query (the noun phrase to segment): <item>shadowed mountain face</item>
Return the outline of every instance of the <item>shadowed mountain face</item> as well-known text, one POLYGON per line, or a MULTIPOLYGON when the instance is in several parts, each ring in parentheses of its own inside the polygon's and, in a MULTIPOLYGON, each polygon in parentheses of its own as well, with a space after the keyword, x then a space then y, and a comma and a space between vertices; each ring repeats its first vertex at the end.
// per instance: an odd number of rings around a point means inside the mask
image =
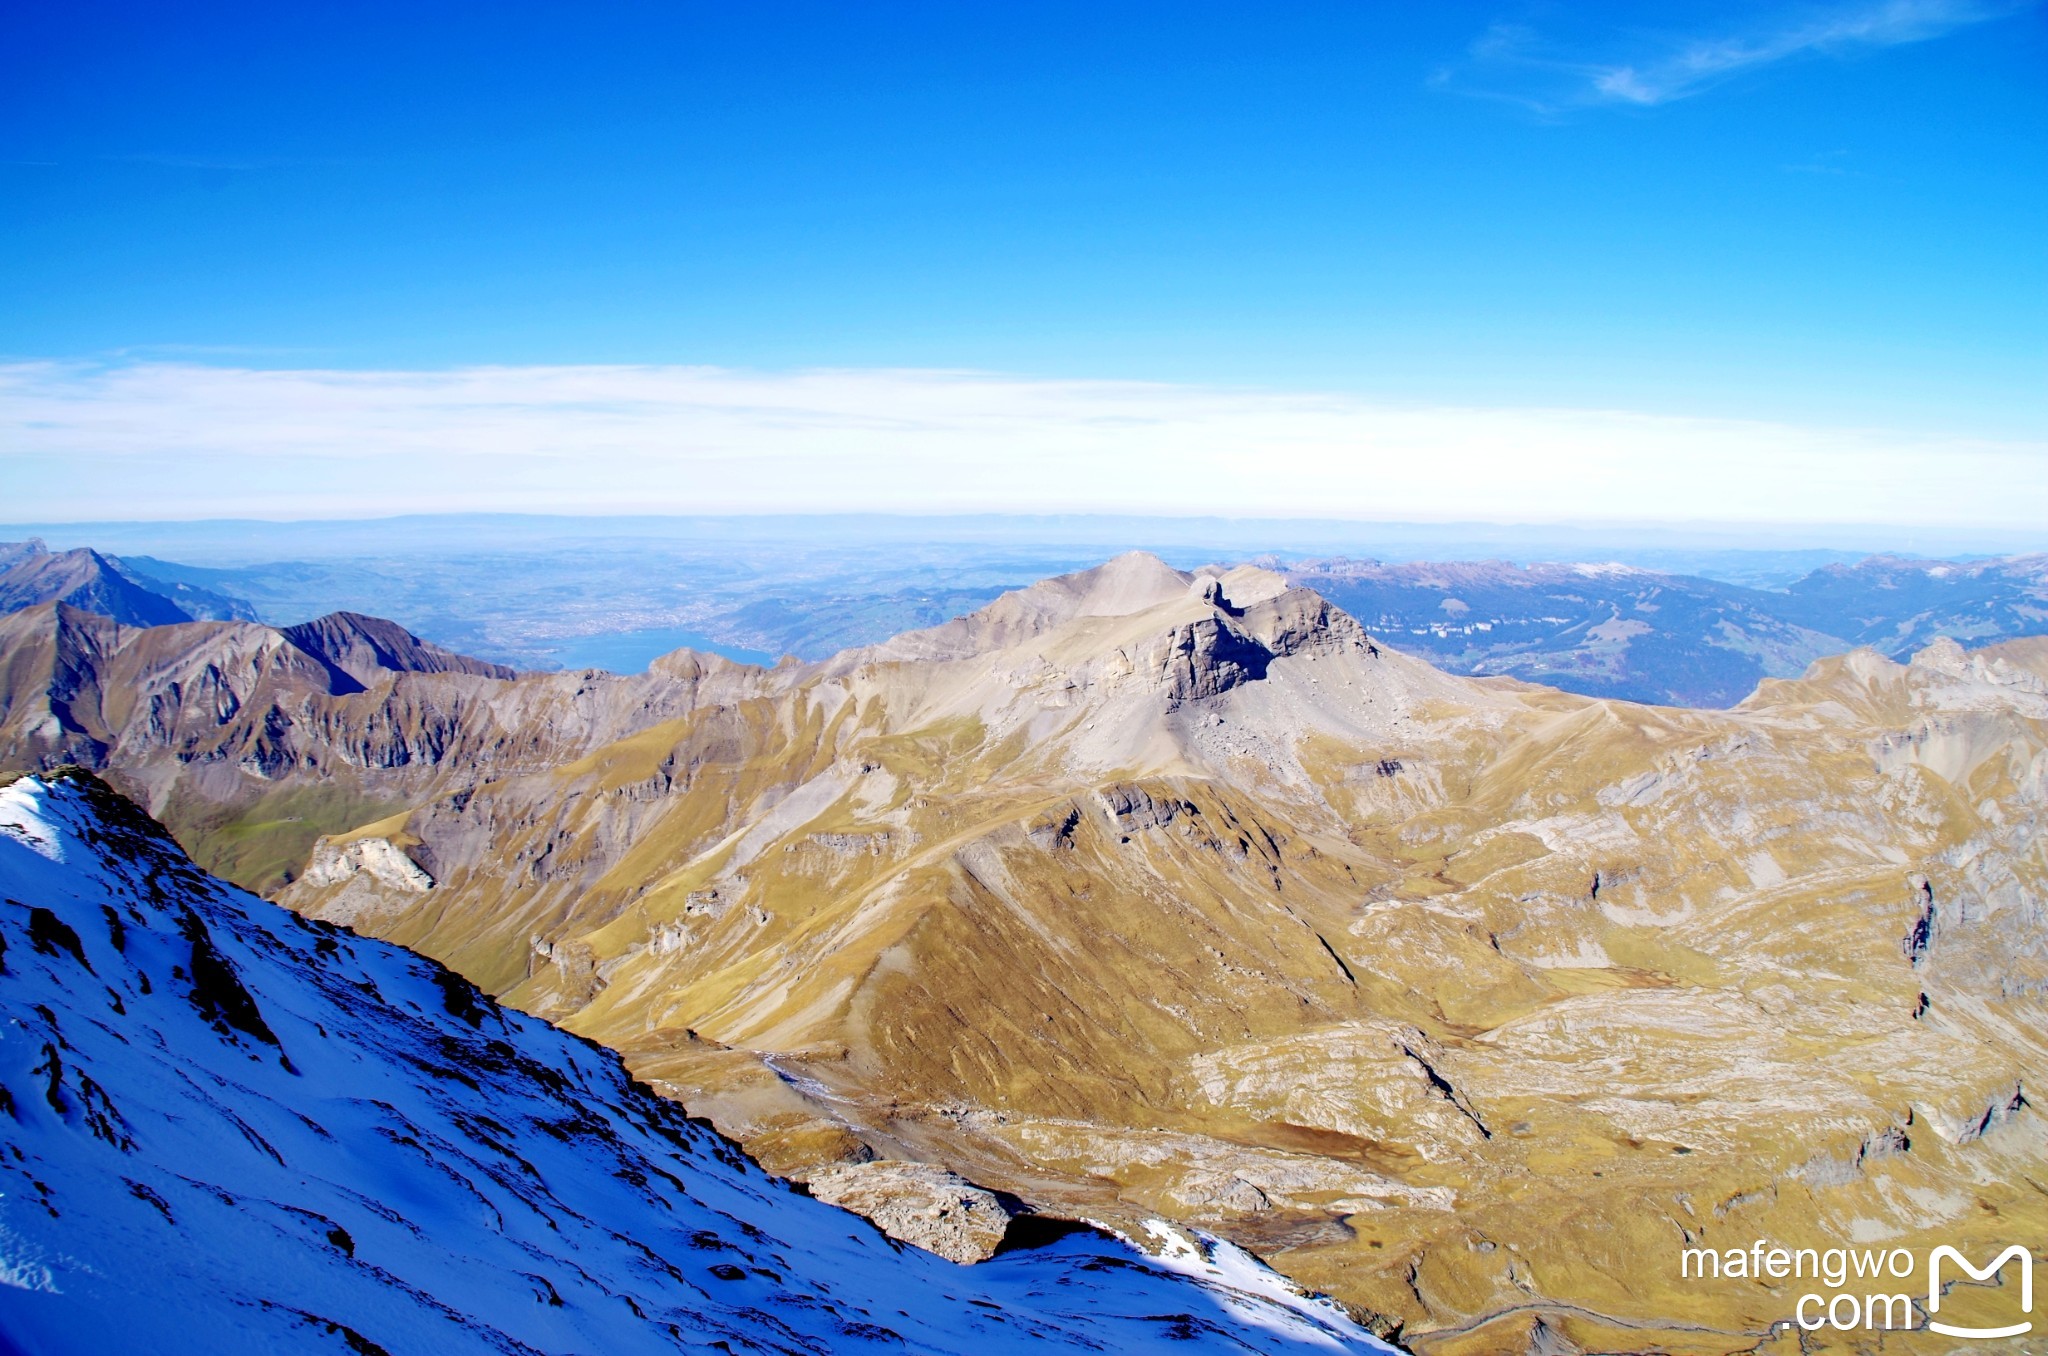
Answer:
POLYGON ((1078 1233, 968 1270, 889 1240, 866 1223, 772 1180, 723 1140, 629 1078, 616 1057, 496 1004, 451 973, 389 945, 311 923, 200 874, 161 830, 103 785, 72 775, 0 787, 0 1102, 9 1126, 0 1173, 0 1347, 57 1356, 103 1353, 682 1351, 1006 1353, 1055 1350, 1317 1353, 1387 1351, 1330 1304, 1307 1299, 1230 1245, 1161 1228, 1156 1260, 1098 1234, 1078 1233))
POLYGON ((870 1157, 938 1163, 1055 1212, 1135 1228, 1158 1214, 1240 1241, 1427 1351, 1752 1349, 1792 1310, 1782 1286, 1680 1284, 1679 1244, 1827 1246, 1859 1236, 1976 1249, 2048 1223, 2027 1178, 2048 1140, 2026 1088, 2048 1077, 2048 925, 2040 905, 2048 878, 2048 653, 2041 642, 1930 647, 1903 665, 1869 650, 1821 660, 1726 712, 1643 707, 1437 671, 1291 579, 1257 568, 1184 572, 1132 555, 1004 595, 973 615, 814 664, 755 669, 679 653, 642 676, 391 673, 359 693, 279 633, 125 632, 52 611, 52 641, 0 638, 13 704, 0 731, 29 751, 60 690, 110 768, 179 816, 251 796, 342 795, 280 898, 298 910, 425 951, 509 1002, 614 1047, 639 1076, 712 1118, 777 1170, 832 1183, 870 1157), (342 833, 341 810, 375 797, 342 833))
POLYGON ((121 561, 84 548, 52 554, 39 538, 22 542, 0 543, 0 614, 55 601, 134 626, 164 625, 198 619, 255 620, 254 611, 245 602, 198 586, 157 580, 121 561))
POLYGON ((281 633, 299 649, 322 660, 339 675, 345 675, 361 691, 394 673, 460 673, 507 679, 517 676, 510 667, 466 657, 420 639, 392 622, 355 613, 338 612, 301 625, 283 628, 281 633))
POLYGON ((0 566, 0 613, 55 602, 109 617, 131 626, 154 626, 190 621, 192 616, 170 599, 149 591, 120 573, 107 558, 88 548, 51 554, 38 541, 0 546, 0 566))

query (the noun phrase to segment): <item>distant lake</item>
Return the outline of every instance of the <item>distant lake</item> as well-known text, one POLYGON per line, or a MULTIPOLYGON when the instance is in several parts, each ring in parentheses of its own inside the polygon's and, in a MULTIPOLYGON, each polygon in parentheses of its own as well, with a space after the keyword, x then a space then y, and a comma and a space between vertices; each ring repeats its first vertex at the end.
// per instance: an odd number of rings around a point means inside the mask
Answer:
POLYGON ((578 637, 551 653, 551 657, 565 669, 599 668, 618 674, 637 674, 645 671, 654 659, 681 648, 717 654, 737 662, 773 666, 780 656, 720 643, 698 633, 684 629, 659 627, 578 637))

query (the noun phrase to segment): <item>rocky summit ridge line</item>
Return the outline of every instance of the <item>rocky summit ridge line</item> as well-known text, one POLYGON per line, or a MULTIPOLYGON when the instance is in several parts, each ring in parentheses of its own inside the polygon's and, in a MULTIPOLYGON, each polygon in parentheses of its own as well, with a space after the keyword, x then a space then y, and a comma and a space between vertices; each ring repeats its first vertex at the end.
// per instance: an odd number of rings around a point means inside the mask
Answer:
POLYGON ((1154 1224, 1159 1260, 1083 1230, 969 1270, 893 1243, 864 1223, 768 1177, 711 1131, 628 1079, 615 1056, 491 1002, 459 977, 394 947, 306 921, 197 872, 160 828, 90 777, 69 774, 0 786, 0 1118, 0 1349, 35 1353, 446 1352, 1007 1353, 1033 1351, 1387 1352, 1331 1304, 1302 1296, 1236 1248, 1154 1224))
MULTIPOLYGON (((1052 1212, 1135 1228, 1160 1215, 1232 1237, 1423 1351, 1797 1349, 1785 1293, 1680 1283, 1676 1245, 1851 1235, 1975 1246, 2042 1227, 2043 1122, 2028 1093, 2044 1076, 2048 646, 2023 640, 1972 653, 1937 643, 1902 665, 1868 650, 1822 660, 1727 712, 1645 707, 1442 673, 1386 644, 1320 595, 1259 568, 1182 572, 1139 554, 1008 594, 971 616, 814 664, 755 669, 680 652, 641 677, 397 672, 339 694, 256 634, 220 633, 248 654, 217 668, 233 712, 182 699, 205 668, 161 638, 111 648, 103 765, 210 844, 314 791, 342 793, 281 896, 292 907, 424 950, 509 1002, 621 1050, 636 1074, 710 1118, 765 1160, 885 1222, 944 1170, 1052 1212), (154 700, 176 717, 163 731, 136 716, 154 700), (191 807, 250 806, 223 826, 191 807)), ((36 660, 9 711, 33 714, 62 665, 36 660)))
POLYGON ((272 891, 302 868, 315 837, 398 808, 415 798, 500 773, 549 767, 694 706, 701 686, 708 697, 727 691, 740 669, 717 657, 681 655, 634 679, 595 673, 525 675, 441 649, 386 621, 343 612, 282 630, 246 621, 135 627, 55 602, 0 616, 0 766, 35 769, 74 763, 103 770, 173 828, 203 866, 257 891, 272 891))

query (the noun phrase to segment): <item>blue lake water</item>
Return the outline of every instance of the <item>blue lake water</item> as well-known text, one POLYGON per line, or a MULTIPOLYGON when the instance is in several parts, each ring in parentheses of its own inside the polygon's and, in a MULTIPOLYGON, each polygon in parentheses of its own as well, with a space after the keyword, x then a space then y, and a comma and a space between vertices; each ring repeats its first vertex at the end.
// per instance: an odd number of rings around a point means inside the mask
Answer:
POLYGON ((772 666, 780 656, 720 643, 698 633, 678 628, 660 627, 574 638, 550 656, 564 669, 597 668, 620 674, 635 674, 645 671, 653 660, 682 647, 717 654, 738 662, 772 666))

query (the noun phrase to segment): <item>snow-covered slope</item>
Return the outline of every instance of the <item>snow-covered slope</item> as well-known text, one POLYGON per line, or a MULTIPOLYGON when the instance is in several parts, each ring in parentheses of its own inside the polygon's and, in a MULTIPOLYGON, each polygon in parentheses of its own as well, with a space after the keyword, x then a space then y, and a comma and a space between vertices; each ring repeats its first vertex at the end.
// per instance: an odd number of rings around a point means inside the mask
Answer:
POLYGON ((1388 1351, 1329 1305, 1299 1297, 1271 1272, 1225 1244, 1175 1247, 1157 1261, 1094 1234, 1076 1234, 966 1269, 891 1242, 863 1220, 801 1195, 626 1077, 614 1055, 484 999, 459 977, 398 948, 307 921, 200 873, 148 817, 90 777, 60 775, 0 789, 0 1353, 327 1351, 378 1352, 894 1351, 995 1353, 1021 1350, 1388 1351))

